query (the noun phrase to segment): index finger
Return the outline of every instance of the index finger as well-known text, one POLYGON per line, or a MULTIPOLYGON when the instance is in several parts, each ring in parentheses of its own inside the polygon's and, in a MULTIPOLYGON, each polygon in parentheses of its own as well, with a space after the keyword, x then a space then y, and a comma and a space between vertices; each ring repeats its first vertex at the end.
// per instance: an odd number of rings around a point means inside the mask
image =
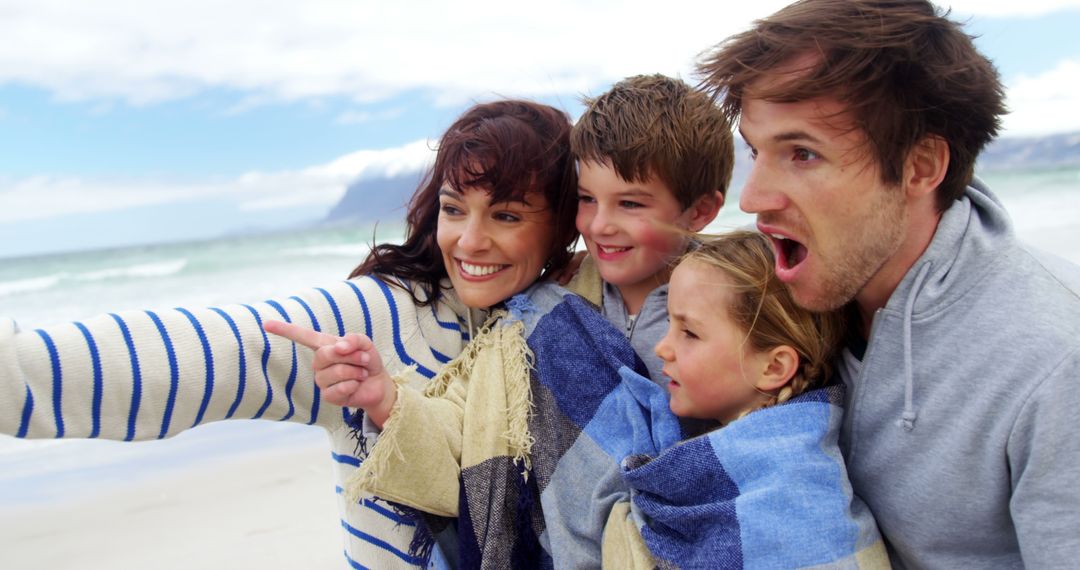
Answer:
POLYGON ((339 337, 325 333, 319 332, 309 328, 290 323, 272 320, 266 320, 263 325, 264 330, 269 333, 285 338, 309 348, 314 349, 327 345, 335 344, 339 339, 339 337))

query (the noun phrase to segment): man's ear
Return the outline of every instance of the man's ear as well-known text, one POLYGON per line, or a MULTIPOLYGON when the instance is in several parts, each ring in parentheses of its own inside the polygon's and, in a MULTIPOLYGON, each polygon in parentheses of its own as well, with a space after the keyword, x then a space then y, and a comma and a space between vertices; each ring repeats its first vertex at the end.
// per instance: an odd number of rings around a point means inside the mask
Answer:
POLYGON ((724 194, 718 190, 700 197, 687 209, 689 216, 687 229, 693 232, 699 232, 715 219, 724 203, 724 194))
POLYGON ((934 194, 944 178, 947 172, 950 159, 950 152, 948 142, 938 135, 928 135, 919 142, 911 149, 905 162, 904 177, 905 188, 909 198, 917 199, 934 194))
POLYGON ((772 393, 784 387, 793 377, 798 368, 799 356, 793 347, 785 345, 781 345, 759 354, 758 368, 759 374, 754 384, 757 389, 763 392, 772 393))

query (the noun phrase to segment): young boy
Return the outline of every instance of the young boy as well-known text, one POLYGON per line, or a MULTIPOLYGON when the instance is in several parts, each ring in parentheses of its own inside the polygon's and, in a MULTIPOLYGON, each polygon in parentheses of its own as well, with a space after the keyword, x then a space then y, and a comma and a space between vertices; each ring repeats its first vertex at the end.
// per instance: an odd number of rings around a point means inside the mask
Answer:
POLYGON ((589 255, 569 288, 601 306, 604 317, 625 333, 638 355, 643 359, 654 382, 667 384, 661 372, 662 362, 652 349, 667 330, 667 285, 674 260, 685 253, 690 244, 688 232, 698 232, 714 219, 723 202, 733 169, 733 143, 730 124, 708 96, 690 88, 685 82, 660 75, 642 75, 623 79, 599 97, 586 101, 588 107, 572 129, 570 145, 579 165, 579 209, 575 223, 585 242, 589 255), (593 268, 600 274, 599 288, 593 268))

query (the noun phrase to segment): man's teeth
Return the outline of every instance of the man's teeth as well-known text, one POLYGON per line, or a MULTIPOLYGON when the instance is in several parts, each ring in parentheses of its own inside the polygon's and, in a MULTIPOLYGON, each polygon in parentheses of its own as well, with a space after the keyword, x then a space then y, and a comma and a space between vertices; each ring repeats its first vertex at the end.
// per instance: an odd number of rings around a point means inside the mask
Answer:
POLYGON ((619 253, 631 249, 630 247, 610 247, 600 246, 601 252, 609 254, 615 253, 619 253))
POLYGON ((506 267, 506 265, 476 265, 464 262, 461 262, 461 268, 466 273, 473 276, 485 276, 497 272, 506 267))

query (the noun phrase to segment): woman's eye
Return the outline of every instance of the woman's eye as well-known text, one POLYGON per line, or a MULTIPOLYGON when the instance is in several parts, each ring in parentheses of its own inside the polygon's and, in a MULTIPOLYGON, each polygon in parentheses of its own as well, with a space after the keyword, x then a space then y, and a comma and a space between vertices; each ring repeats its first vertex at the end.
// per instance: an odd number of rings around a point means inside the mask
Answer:
POLYGON ((795 148, 793 156, 794 160, 802 162, 810 161, 819 158, 818 154, 811 150, 803 148, 795 148))
POLYGON ((516 222, 521 221, 521 217, 511 213, 505 212, 499 212, 494 215, 494 217, 497 221, 506 222, 516 222))
POLYGON ((440 211, 448 215, 456 215, 461 213, 461 210, 455 206, 451 204, 444 203, 440 207, 440 211))

